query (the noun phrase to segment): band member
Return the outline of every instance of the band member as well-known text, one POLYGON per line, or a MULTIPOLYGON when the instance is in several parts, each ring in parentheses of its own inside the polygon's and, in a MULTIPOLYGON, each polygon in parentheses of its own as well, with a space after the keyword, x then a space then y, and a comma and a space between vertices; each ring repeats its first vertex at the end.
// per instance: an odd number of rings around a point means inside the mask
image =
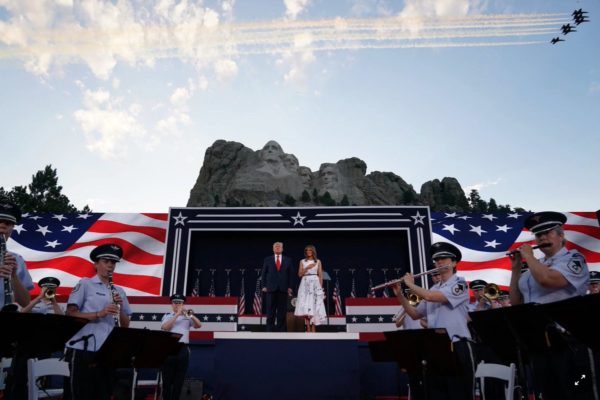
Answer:
POLYGON ((499 295, 498 300, 500 307, 509 307, 511 306, 510 299, 510 295, 508 291, 501 290, 499 295))
POLYGON ((163 381, 163 388, 162 399, 167 400, 178 400, 180 395, 189 364, 190 350, 188 346, 189 342, 189 332, 192 327, 197 329, 201 327, 201 322, 194 314, 192 309, 184 309, 185 297, 181 294, 174 294, 170 297, 172 309, 172 312, 165 314, 162 319, 161 329, 167 331, 181 334, 180 342, 182 345, 178 353, 167 358, 161 370, 163 381))
POLYGON ((525 225, 535 236, 536 243, 544 256, 536 260, 531 244, 523 244, 511 258, 512 270, 510 292, 511 304, 534 303, 548 303, 576 296, 585 294, 589 279, 588 268, 584 257, 575 250, 568 250, 564 247, 565 243, 565 238, 562 226, 566 221, 566 215, 556 212, 539 212, 527 217, 525 225), (524 260, 529 268, 521 273, 521 267, 524 260))
MULTIPOLYGON (((535 235, 536 244, 544 256, 536 260, 531 244, 524 244, 511 257, 512 271, 510 289, 510 300, 512 305, 527 303, 549 303, 585 294, 588 287, 589 273, 585 258, 578 251, 565 249, 565 236, 562 226, 566 221, 566 215, 556 212, 537 212, 525 219, 525 227, 535 235), (520 270, 524 261, 529 266, 525 271, 520 270)), ((585 357, 587 350, 560 333, 560 328, 549 326, 547 333, 549 342, 553 344, 543 353, 531 355, 536 391, 541 392, 545 399, 565 399, 584 398, 585 394, 580 391, 586 388, 576 382, 583 371, 576 366, 581 354, 585 357)))
POLYGON ((591 294, 600 293, 600 272, 596 271, 590 271, 589 282, 588 290, 588 294, 591 294))
POLYGON ((1 234, 0 244, 4 249, 4 253, 0 262, 0 294, 0 309, 4 309, 11 301, 16 303, 14 308, 27 306, 31 300, 29 292, 34 286, 23 257, 16 253, 6 250, 6 243, 10 237, 16 223, 20 222, 21 216, 21 210, 14 204, 4 200, 0 200, 0 236, 1 234), (12 290, 12 296, 7 292, 5 292, 5 288, 12 290), (6 281, 7 279, 11 282, 6 281))
POLYGON ((486 281, 479 279, 470 282, 469 286, 473 293, 474 297, 474 301, 469 303, 469 312, 486 310, 491 308, 491 303, 484 295, 484 289, 488 283, 486 281))
POLYGON ((465 375, 460 379, 454 378, 444 379, 440 377, 429 377, 430 381, 429 387, 424 389, 428 391, 428 398, 448 398, 467 399, 473 396, 472 383, 474 364, 473 353, 469 340, 471 336, 467 324, 467 319, 469 295, 466 281, 455 274, 457 264, 462 258, 460 250, 450 243, 440 242, 432 244, 430 248, 430 255, 440 272, 440 282, 428 290, 415 284, 412 274, 408 273, 403 278, 405 285, 423 300, 416 307, 412 306, 407 298, 399 295, 400 302, 409 316, 414 319, 427 318, 428 328, 445 328, 453 344, 454 351, 465 375))
POLYGON ((124 290, 112 283, 112 275, 123 254, 121 247, 115 244, 105 244, 97 247, 90 253, 90 258, 94 263, 96 274, 93 278, 83 278, 74 288, 67 301, 67 315, 88 319, 88 323, 67 342, 67 358, 69 362, 71 375, 70 384, 70 392, 74 400, 100 399, 105 400, 111 398, 114 375, 114 370, 101 366, 93 366, 95 352, 99 350, 115 326, 129 327, 131 310, 124 290))
POLYGON ((291 259, 283 255, 283 243, 277 242, 273 244, 273 255, 265 258, 261 271, 262 291, 266 293, 267 331, 286 331, 287 296, 292 297, 293 273, 293 267, 291 259))
MULTIPOLYGON (((415 320, 411 318, 406 318, 407 314, 403 307, 401 306, 397 313, 394 315, 393 319, 396 327, 407 330, 412 329, 423 329, 423 325, 422 323, 423 319, 415 320)), ((413 294, 411 290, 405 287, 404 292, 404 296, 408 298, 410 303, 414 306, 418 305, 421 300, 417 295, 413 294)), ((398 286, 394 286, 392 289, 397 297, 399 294, 398 290, 398 286)))
POLYGON ((20 312, 28 312, 44 314, 51 314, 64 315, 63 311, 56 300, 55 292, 57 287, 60 286, 60 280, 53 277, 45 277, 40 280, 38 284, 40 288, 40 293, 25 307, 20 312))

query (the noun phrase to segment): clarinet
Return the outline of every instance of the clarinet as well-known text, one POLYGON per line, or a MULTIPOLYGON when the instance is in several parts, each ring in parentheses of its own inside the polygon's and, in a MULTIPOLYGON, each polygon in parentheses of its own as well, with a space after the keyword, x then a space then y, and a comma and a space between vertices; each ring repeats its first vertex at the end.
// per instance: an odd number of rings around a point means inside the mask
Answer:
POLYGON ((116 296, 118 293, 113 283, 113 276, 112 272, 108 272, 108 285, 111 292, 113 303, 119 307, 119 314, 113 316, 116 328, 120 326, 120 306, 117 302, 116 300, 116 296))
MULTIPOLYGON (((18 306, 15 302, 14 293, 11 280, 8 276, 3 278, 4 298, 4 304, 1 311, 8 312, 14 312, 18 310, 18 306)), ((6 244, 6 240, 4 234, 0 234, 0 265, 4 265, 4 261, 7 251, 6 244)))

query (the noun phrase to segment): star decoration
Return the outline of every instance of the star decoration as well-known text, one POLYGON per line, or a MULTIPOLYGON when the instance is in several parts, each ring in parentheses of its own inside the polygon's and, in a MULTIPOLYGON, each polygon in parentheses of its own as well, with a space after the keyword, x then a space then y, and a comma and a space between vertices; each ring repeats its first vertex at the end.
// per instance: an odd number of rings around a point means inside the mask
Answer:
POLYGON ((229 319, 230 321, 234 321, 235 319, 235 317, 234 316, 230 316, 229 319))
POLYGON ((379 316, 378 320, 379 322, 383 322, 384 320, 385 319, 381 316, 379 316))
POLYGON ((183 226, 185 226, 185 220, 188 218, 184 216, 183 217, 182 212, 179 212, 179 215, 173 217, 173 218, 175 221, 175 225, 176 227, 179 223, 180 224, 183 226))
POLYGON ((59 222, 63 220, 64 219, 68 219, 61 214, 54 214, 52 218, 55 219, 57 219, 59 222))
POLYGON ((243 332, 246 328, 245 325, 241 325, 240 328, 243 332))
POLYGON ((455 212, 451 213, 445 213, 445 217, 448 218, 455 218, 457 215, 457 213, 455 212))
POLYGON ((485 247, 491 247, 495 249, 495 248, 501 244, 494 239, 493 241, 485 241, 486 244, 485 247))
POLYGON ((30 218, 36 221, 39 219, 42 219, 42 217, 35 215, 31 217, 30 218))
POLYGON ((144 320, 144 315, 142 314, 139 315, 139 320, 143 320, 142 321, 144 320))
POLYGON ((220 315, 216 317, 217 322, 220 322, 222 318, 220 315))
POLYGON ((465 215, 461 216, 456 218, 460 219, 465 220, 465 221, 472 218, 472 217, 465 215))
POLYGON ((357 322, 357 318, 356 317, 352 317, 352 322, 357 322))
POLYGON ((370 322, 370 317, 366 316, 368 317, 365 317, 365 322, 370 322))
POLYGON ((46 243, 45 247, 50 247, 55 248, 55 247, 60 245, 62 244, 57 241, 59 240, 56 240, 52 241, 47 241, 47 245, 46 243))
POLYGON ((492 223, 494 219, 498 219, 498 217, 497 217, 492 214, 483 214, 482 217, 483 218, 489 219, 492 223))
POLYGON ((155 321, 157 320, 157 315, 155 314, 152 315, 152 320, 155 321))
POLYGON ((502 231, 506 233, 507 233, 509 229, 513 229, 513 228, 508 226, 508 225, 504 224, 506 225, 500 226, 496 225, 497 227, 497 231, 502 231))
POLYGON ((68 226, 63 226, 63 227, 62 231, 66 231, 70 233, 72 233, 73 230, 80 229, 76 227, 75 227, 72 225, 68 226))
POLYGON ((306 216, 301 216, 300 212, 298 211, 297 215, 292 217, 292 219, 294 222, 293 226, 299 225, 304 226, 303 220, 306 219, 306 216))
POLYGON ((13 229, 19 234, 23 231, 28 231, 24 228, 23 224, 18 224, 20 225, 15 225, 13 229))
POLYGON ((515 213, 511 213, 506 216, 509 218, 511 218, 518 219, 521 215, 516 212, 515 213))
POLYGON ((208 321, 208 319, 209 319, 207 315, 204 315, 203 318, 204 321, 208 321))
POLYGON ((483 233, 487 233, 487 231, 483 230, 480 225, 476 227, 472 225, 468 225, 471 227, 470 232, 473 232, 479 235, 480 237, 482 234, 483 233))
POLYGON ((461 231, 453 226, 455 225, 453 224, 449 225, 443 224, 444 225, 444 229, 443 227, 442 230, 446 230, 450 232, 453 236, 455 231, 461 231))
POLYGON ((80 214, 82 215, 78 215, 77 218, 80 218, 85 220, 91 217, 91 214, 80 214))
POLYGON ((44 237, 47 233, 51 233, 53 232, 48 229, 48 226, 41 227, 43 226, 38 225, 38 230, 37 228, 36 232, 40 232, 44 237))
POLYGON ((424 220, 426 217, 425 215, 421 216, 418 210, 416 214, 416 215, 410 217, 414 220, 414 225, 418 225, 419 224, 424 225, 424 220))

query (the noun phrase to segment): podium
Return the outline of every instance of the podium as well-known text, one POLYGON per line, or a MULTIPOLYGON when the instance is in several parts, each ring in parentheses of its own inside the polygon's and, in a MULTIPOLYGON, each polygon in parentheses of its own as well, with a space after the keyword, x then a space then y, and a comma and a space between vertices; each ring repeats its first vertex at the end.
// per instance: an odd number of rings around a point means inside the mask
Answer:
POLYGON ((84 319, 61 315, 49 314, 0 312, 0 326, 4 327, 0 331, 0 354, 15 352, 20 356, 31 358, 63 350, 67 340, 79 331, 88 321, 84 319))
POLYGON ((179 350, 182 344, 178 342, 182 335, 180 334, 164 331, 153 330, 137 328, 129 328, 115 327, 111 332, 102 346, 96 354, 95 359, 96 364, 102 366, 112 368, 159 368, 169 355, 175 355, 179 350))

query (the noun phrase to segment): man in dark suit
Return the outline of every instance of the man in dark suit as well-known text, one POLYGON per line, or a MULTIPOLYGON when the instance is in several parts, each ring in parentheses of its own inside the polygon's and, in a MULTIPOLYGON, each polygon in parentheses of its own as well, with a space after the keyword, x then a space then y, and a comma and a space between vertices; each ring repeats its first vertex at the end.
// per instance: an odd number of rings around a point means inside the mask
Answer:
POLYGON ((286 331, 287 296, 292 296, 292 280, 294 275, 292 260, 288 257, 282 256, 283 248, 283 243, 277 242, 273 244, 273 255, 266 257, 263 264, 261 273, 262 285, 262 291, 266 293, 267 325, 267 331, 286 331))

